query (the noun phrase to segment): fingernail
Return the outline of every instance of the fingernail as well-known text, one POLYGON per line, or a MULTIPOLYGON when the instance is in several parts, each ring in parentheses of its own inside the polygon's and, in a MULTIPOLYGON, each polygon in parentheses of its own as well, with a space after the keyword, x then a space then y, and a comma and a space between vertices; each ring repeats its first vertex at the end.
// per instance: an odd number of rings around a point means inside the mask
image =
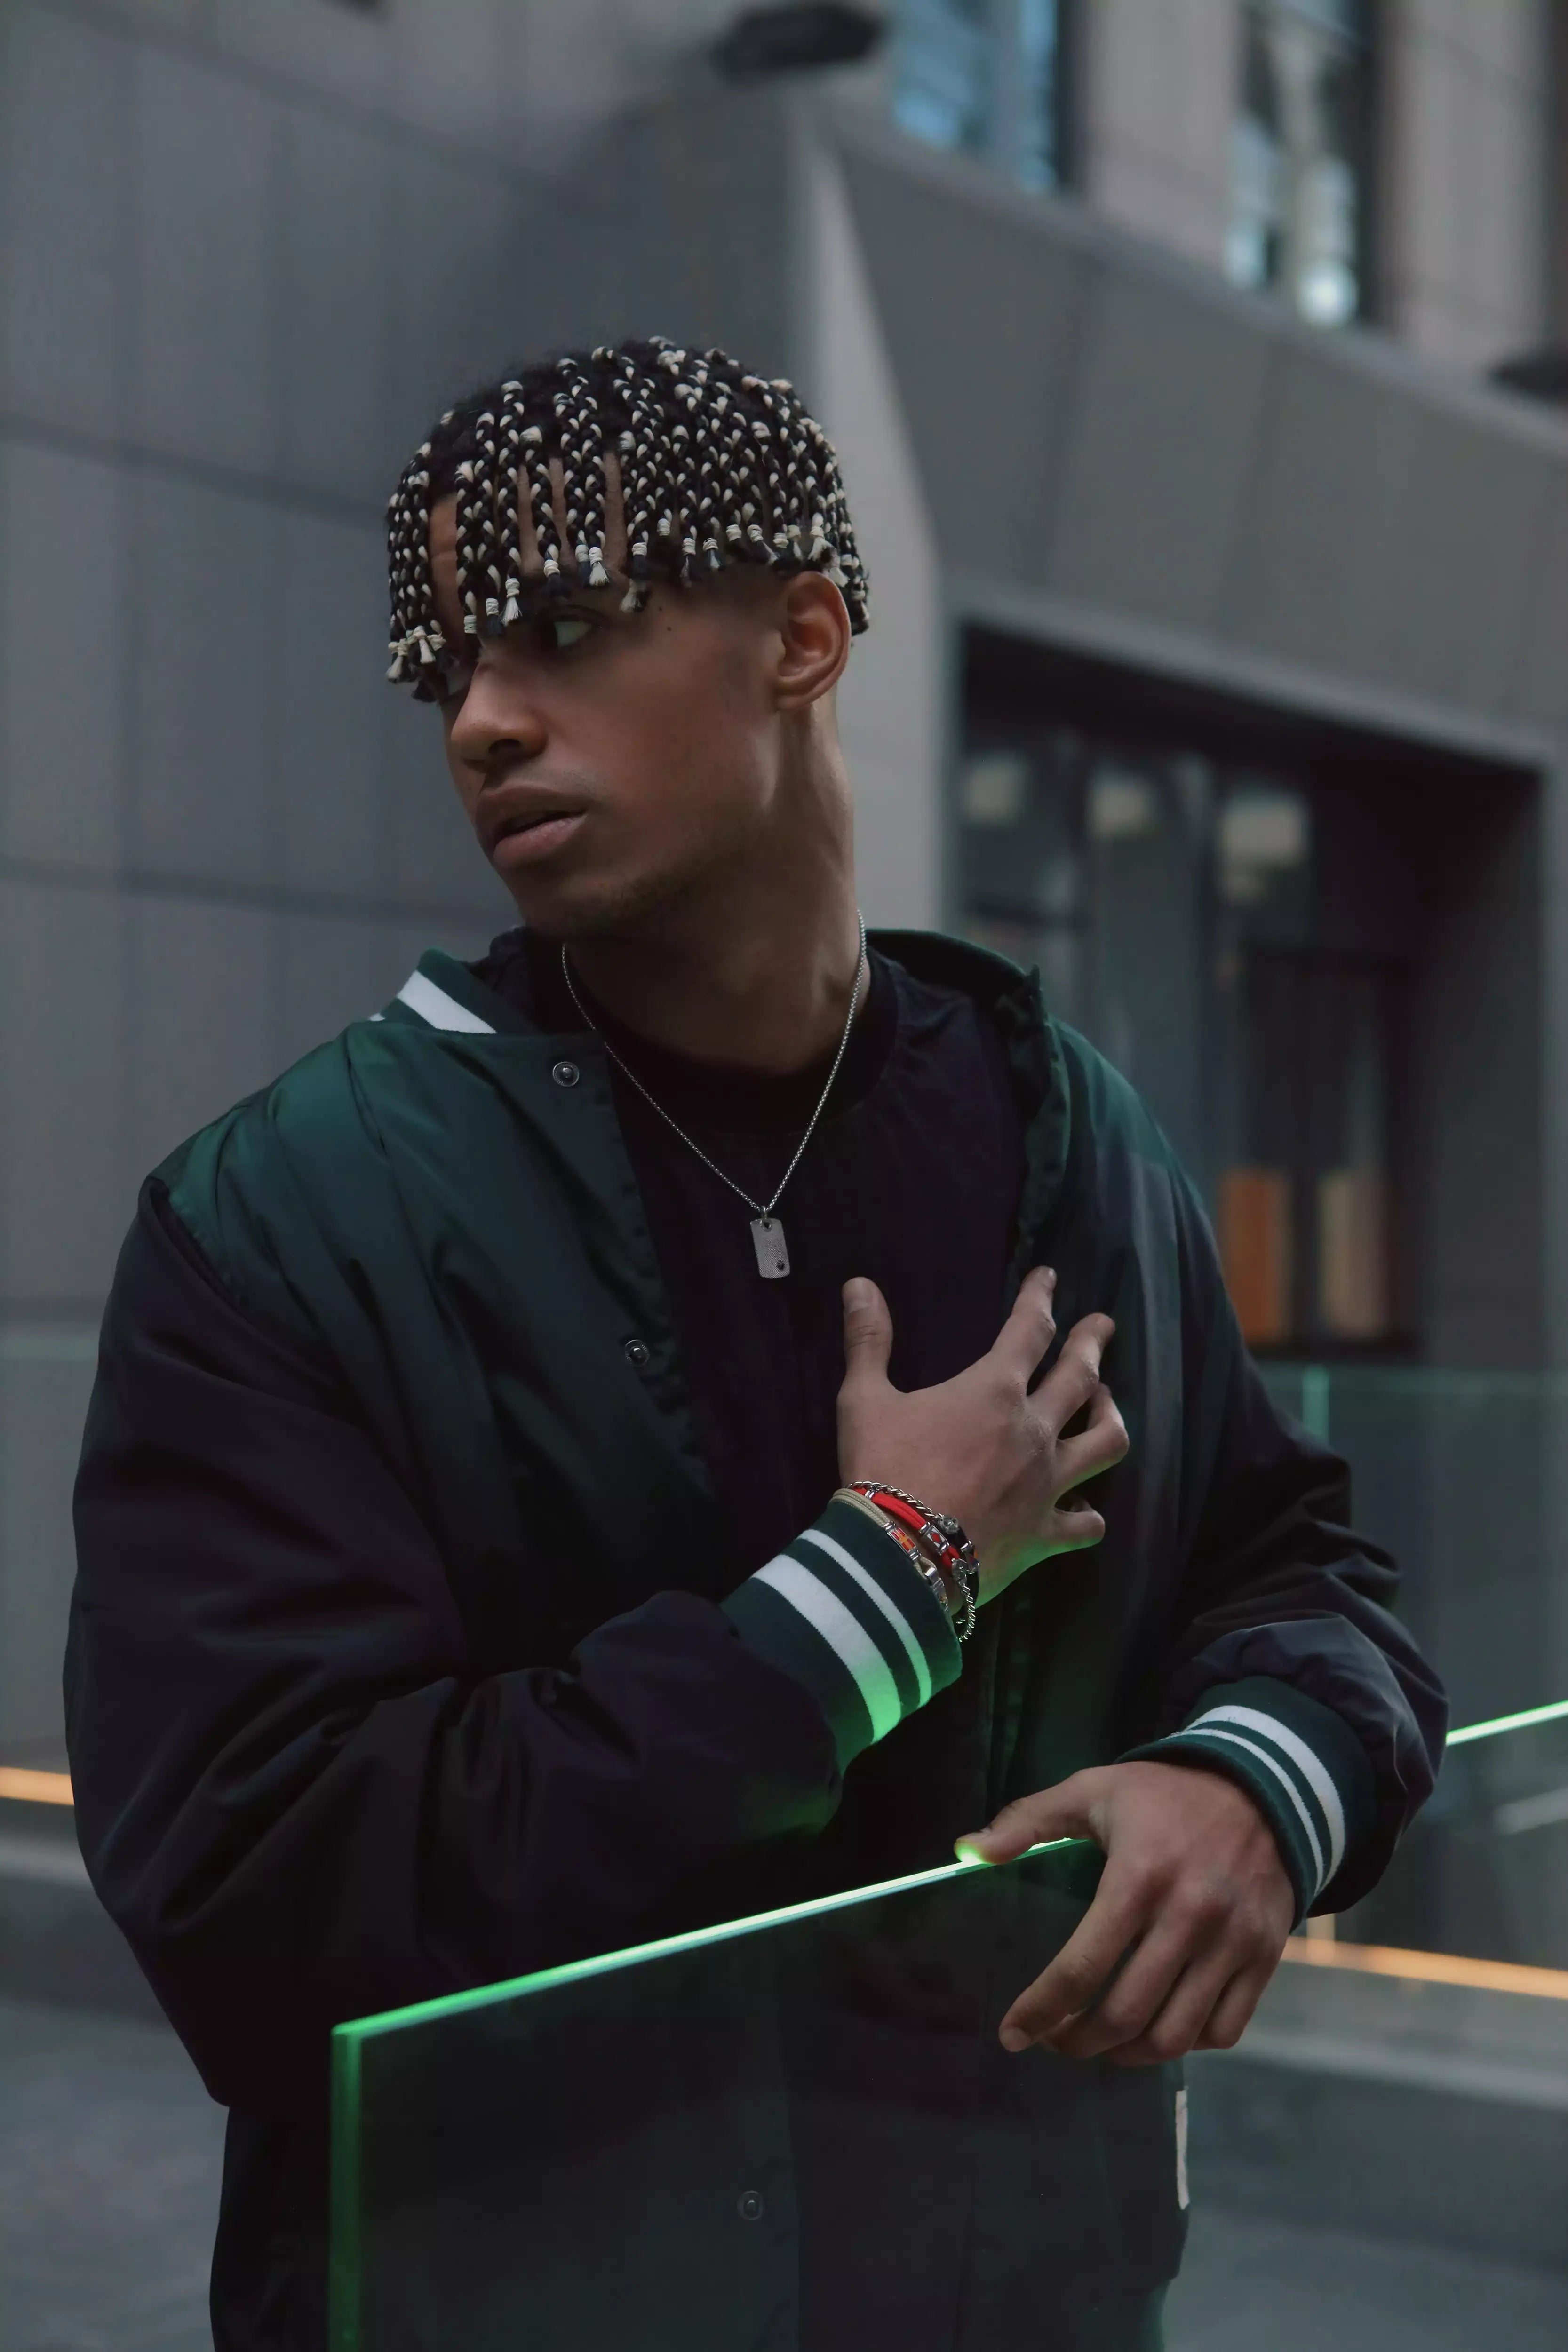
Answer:
POLYGON ((850 1307, 865 1303, 869 1286, 864 1277, 853 1277, 845 1284, 843 1294, 843 1300, 846 1307, 850 1307))
POLYGON ((999 2037, 1002 2046, 1010 2053, 1018 2053, 1030 2046, 1031 2037, 1020 2028, 1011 2025, 1005 2025, 1000 2029, 999 2037))
POLYGON ((957 1859, 963 1863, 984 1863, 987 1858, 980 1849, 977 1840, 983 1832, 964 1835, 956 1840, 953 1850, 957 1859))

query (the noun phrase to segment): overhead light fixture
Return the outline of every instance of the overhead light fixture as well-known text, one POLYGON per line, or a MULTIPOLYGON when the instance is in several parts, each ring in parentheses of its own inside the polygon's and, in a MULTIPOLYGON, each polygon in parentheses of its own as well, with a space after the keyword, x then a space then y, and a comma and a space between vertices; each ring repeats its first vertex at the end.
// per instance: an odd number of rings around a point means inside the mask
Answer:
POLYGON ((714 67, 724 79, 738 82, 758 80, 776 74, 813 70, 858 62, 872 53, 887 32, 886 19, 879 9, 841 0, 799 0, 799 5, 763 6, 743 12, 709 51, 714 67))

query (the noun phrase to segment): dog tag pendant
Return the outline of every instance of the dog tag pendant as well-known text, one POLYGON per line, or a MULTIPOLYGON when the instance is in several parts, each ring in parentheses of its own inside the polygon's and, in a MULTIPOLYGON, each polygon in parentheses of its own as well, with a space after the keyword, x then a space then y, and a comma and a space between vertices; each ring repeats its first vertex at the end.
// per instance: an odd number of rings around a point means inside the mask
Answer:
POLYGON ((782 1222, 775 1217, 764 1215, 752 1220, 751 1226, 759 1273, 765 1278, 772 1279, 786 1276, 791 1271, 782 1222))

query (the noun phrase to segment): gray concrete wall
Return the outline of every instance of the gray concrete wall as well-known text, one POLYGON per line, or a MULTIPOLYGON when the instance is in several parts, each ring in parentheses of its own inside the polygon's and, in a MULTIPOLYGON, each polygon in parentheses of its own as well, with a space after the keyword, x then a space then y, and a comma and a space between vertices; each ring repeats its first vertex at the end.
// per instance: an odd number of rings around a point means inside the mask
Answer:
POLYGON ((1388 0, 1383 21, 1379 268, 1382 318, 1408 345, 1441 363, 1478 372, 1544 340, 1556 310, 1550 278, 1565 257, 1550 249, 1552 222, 1551 141, 1559 98, 1552 86, 1561 63, 1552 47, 1553 0, 1388 0))
POLYGON ((478 942, 505 908, 451 801, 430 715, 385 688, 381 505, 402 458, 451 391, 526 343, 536 252, 552 208, 510 155, 502 115, 510 11, 469 7, 473 38, 458 51, 430 38, 429 11, 377 22, 327 4, 91 8, 10 0, 0 27, 0 1740, 9 1749, 53 1739, 70 1550, 65 1507, 99 1308, 141 1174, 196 1124, 390 992, 427 941, 478 942))

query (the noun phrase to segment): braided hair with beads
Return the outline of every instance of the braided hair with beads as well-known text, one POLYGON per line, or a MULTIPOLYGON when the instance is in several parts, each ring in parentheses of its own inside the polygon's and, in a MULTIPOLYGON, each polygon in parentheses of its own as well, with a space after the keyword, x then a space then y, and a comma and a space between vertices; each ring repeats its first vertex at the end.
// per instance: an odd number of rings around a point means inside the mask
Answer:
POLYGON ((447 646, 435 606, 428 543, 432 506, 456 495, 458 588, 466 635, 497 635, 519 618, 524 577, 523 500, 547 585, 609 586, 610 456, 618 476, 626 541, 624 609, 637 610, 657 579, 688 586, 737 564, 822 572, 842 590, 855 634, 868 626, 867 585, 833 449, 788 383, 757 377, 721 350, 688 351, 658 337, 544 359, 449 409, 405 469, 387 508, 392 677, 429 699, 433 670, 462 649, 447 646))

